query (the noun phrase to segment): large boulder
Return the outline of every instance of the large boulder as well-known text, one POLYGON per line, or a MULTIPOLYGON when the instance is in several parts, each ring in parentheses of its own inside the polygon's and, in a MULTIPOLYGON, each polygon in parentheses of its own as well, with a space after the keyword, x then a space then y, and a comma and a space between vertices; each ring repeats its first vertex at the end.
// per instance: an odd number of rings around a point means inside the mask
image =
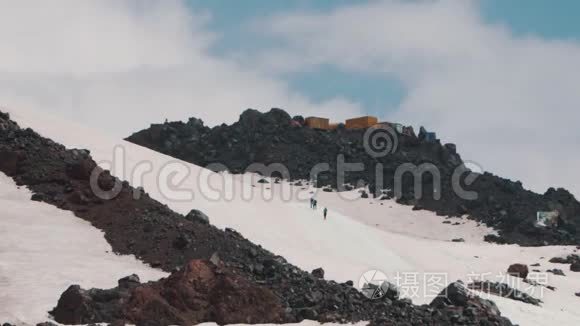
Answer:
POLYGON ((277 324, 285 321, 285 312, 279 298, 267 288, 255 284, 223 267, 204 260, 192 260, 180 270, 175 271, 168 277, 155 282, 141 284, 137 275, 132 275, 119 280, 119 286, 113 289, 103 290, 96 289, 84 290, 77 285, 72 286, 63 293, 56 308, 51 311, 55 321, 64 324, 110 323, 145 325, 155 321, 154 325, 190 325, 211 321, 221 325, 242 323, 246 324, 273 323, 277 324))
POLYGON ((459 315, 462 313, 472 317, 476 316, 483 319, 490 318, 498 320, 505 321, 501 315, 500 311, 493 301, 487 300, 479 297, 470 292, 461 281, 450 283, 430 304, 429 306, 440 309, 452 308, 459 315))
POLYGON ((399 300, 400 296, 400 291, 398 287, 394 284, 386 281, 381 284, 381 289, 384 294, 385 297, 391 300, 399 300))
POLYGON ((209 224, 209 218, 206 214, 196 209, 192 209, 185 217, 188 221, 205 224, 209 224))
POLYGON ((78 285, 72 285, 61 295, 57 305, 50 313, 56 321, 62 324, 82 324, 91 322, 95 322, 91 318, 94 303, 88 291, 84 290, 78 285))
POLYGON ((275 123, 282 125, 289 125, 291 118, 289 114, 285 111, 279 108, 272 108, 270 111, 263 115, 267 118, 267 119, 275 123))
POLYGON ((576 263, 572 263, 570 267, 570 270, 574 272, 580 272, 580 262, 574 262, 576 263))
POLYGON ((518 264, 513 264, 509 266, 508 271, 507 271, 509 275, 516 277, 523 278, 521 279, 526 279, 529 273, 528 266, 524 264, 516 263, 518 264))
POLYGON ((312 271, 312 275, 317 278, 320 279, 324 279, 325 273, 323 269, 321 268, 317 268, 312 271))
POLYGON ((441 308, 447 306, 466 306, 469 301, 473 299, 474 295, 469 292, 469 291, 461 281, 450 283, 447 288, 442 291, 430 304, 432 306, 441 308))

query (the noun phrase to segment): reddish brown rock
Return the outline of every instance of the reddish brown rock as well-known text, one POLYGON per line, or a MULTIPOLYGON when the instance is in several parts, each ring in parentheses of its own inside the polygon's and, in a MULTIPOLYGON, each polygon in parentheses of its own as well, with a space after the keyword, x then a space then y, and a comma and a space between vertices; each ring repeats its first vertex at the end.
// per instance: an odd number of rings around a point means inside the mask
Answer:
POLYGON ((133 275, 119 281, 120 287, 108 290, 91 289, 87 291, 82 289, 76 284, 63 293, 56 308, 51 312, 57 322, 71 324, 121 321, 137 325, 154 320, 160 324, 191 325, 211 321, 220 324, 236 324, 281 323, 287 321, 284 310, 278 297, 269 290, 206 260, 193 260, 181 270, 173 273, 167 278, 140 285, 137 275, 133 275))
POLYGON ((211 320, 219 324, 246 323, 252 324, 261 323, 277 323, 283 321, 284 311, 277 297, 268 289, 258 286, 239 276, 230 273, 207 261, 193 260, 180 271, 175 272, 166 279, 160 281, 151 286, 147 285, 138 287, 133 294, 125 309, 127 319, 137 323, 155 318, 157 321, 161 315, 166 322, 184 324, 194 324, 211 320))

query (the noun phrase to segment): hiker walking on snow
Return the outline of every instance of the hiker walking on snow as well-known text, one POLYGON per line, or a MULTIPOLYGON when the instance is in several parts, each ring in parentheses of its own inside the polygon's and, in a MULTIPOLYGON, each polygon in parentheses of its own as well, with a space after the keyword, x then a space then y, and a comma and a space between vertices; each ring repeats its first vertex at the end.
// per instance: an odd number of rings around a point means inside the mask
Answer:
POLYGON ((325 207, 323 211, 324 219, 325 220, 326 220, 327 214, 328 211, 326 207, 325 207))
POLYGON ((312 198, 310 198, 310 208, 313 208, 314 206, 314 199, 312 198))
POLYGON ((313 202, 313 209, 316 209, 317 207, 317 200, 314 199, 313 202))

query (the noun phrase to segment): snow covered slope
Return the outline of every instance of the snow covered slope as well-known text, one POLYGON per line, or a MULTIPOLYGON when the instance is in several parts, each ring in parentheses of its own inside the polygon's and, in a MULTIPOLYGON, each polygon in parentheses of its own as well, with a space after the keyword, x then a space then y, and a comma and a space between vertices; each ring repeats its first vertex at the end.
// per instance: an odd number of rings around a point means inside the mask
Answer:
MULTIPOLYGON (((116 155, 114 174, 136 186, 142 186, 155 198, 183 214, 194 208, 202 210, 209 215, 212 223, 220 227, 233 227, 251 240, 286 258, 291 262, 307 270, 322 266, 326 272, 326 278, 341 281, 352 280, 356 283, 365 272, 374 269, 382 271, 394 282, 402 275, 411 279, 404 293, 418 303, 426 303, 447 284, 426 284, 426 278, 441 272, 448 282, 480 277, 505 282, 544 300, 543 307, 538 307, 497 297, 492 297, 504 314, 514 322, 523 325, 580 325, 580 312, 576 308, 579 298, 573 295, 580 290, 580 274, 567 271, 567 266, 547 263, 549 258, 574 252, 574 247, 555 247, 527 248, 484 243, 481 238, 491 230, 470 222, 458 225, 443 224, 444 218, 422 211, 414 212, 391 201, 379 201, 367 199, 349 200, 336 193, 311 194, 311 188, 294 186, 284 182, 262 184, 252 175, 215 174, 207 170, 123 141, 108 139, 98 132, 36 112, 11 110, 12 118, 22 125, 31 127, 41 134, 70 147, 88 148, 96 161, 107 167, 116 155), (548 274, 547 284, 557 287, 556 291, 530 286, 504 274, 510 264, 519 262, 529 264, 540 263, 542 272, 549 268, 561 268, 566 270, 566 277, 548 274), (319 199, 319 208, 315 211, 309 208, 308 199, 314 195, 319 199), (330 208, 328 218, 325 222, 321 215, 322 206, 330 208), (164 181, 171 176, 177 177, 171 186, 164 181), (465 238, 465 243, 450 242, 454 238, 465 238), (136 172, 150 171, 144 174, 136 172)), ((355 190, 347 195, 358 197, 355 190)))
POLYGON ((31 193, 24 188, 18 188, 8 176, 0 174, 0 321, 16 323, 34 323, 48 319, 48 311, 54 307, 62 292, 72 284, 81 284, 85 287, 109 288, 116 286, 116 280, 136 272, 144 281, 155 280, 166 275, 163 272, 150 268, 131 256, 118 256, 110 252, 111 248, 100 231, 70 213, 47 204, 30 201, 31 193))

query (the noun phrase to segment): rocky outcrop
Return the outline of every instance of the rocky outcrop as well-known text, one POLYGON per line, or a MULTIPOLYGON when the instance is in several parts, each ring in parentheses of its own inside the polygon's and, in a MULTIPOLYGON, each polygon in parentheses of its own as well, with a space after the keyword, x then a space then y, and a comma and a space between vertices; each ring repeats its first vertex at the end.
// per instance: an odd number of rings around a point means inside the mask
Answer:
POLYGON ((113 289, 103 290, 96 289, 84 290, 77 285, 73 285, 63 293, 57 305, 51 312, 57 322, 67 324, 77 324, 102 322, 139 324, 154 321, 159 325, 190 325, 211 321, 221 324, 246 323, 250 324, 263 323, 279 323, 287 319, 281 303, 274 293, 266 288, 252 283, 245 279, 207 261, 195 260, 190 262, 181 270, 173 273, 167 278, 141 285, 137 276, 133 275, 119 280, 119 286, 113 289))
POLYGON ((476 281, 469 284, 468 287, 470 289, 479 291, 495 295, 530 304, 539 306, 542 301, 516 289, 512 288, 506 284, 497 282, 485 281, 476 281))
POLYGON ((525 190, 520 182, 516 182, 487 173, 473 175, 475 179, 464 183, 467 174, 455 145, 420 139, 412 135, 399 134, 391 143, 397 142, 396 148, 382 156, 368 155, 369 146, 365 146, 365 130, 352 130, 341 128, 330 131, 315 130, 294 122, 287 113, 279 109, 273 109, 265 114, 252 109, 243 112, 238 122, 231 125, 222 125, 212 128, 204 126, 201 120, 193 118, 186 123, 174 122, 153 125, 128 137, 128 141, 195 164, 218 170, 226 169, 233 173, 243 173, 253 163, 271 164, 280 162, 289 170, 275 175, 292 180, 310 179, 311 170, 319 163, 329 163, 329 169, 318 174, 316 180, 319 187, 330 186, 339 190, 348 190, 347 185, 356 185, 361 181, 369 187, 370 193, 363 193, 361 197, 383 197, 383 189, 395 189, 396 171, 402 166, 410 164, 417 167, 435 166, 441 178, 440 200, 434 194, 436 179, 426 172, 418 177, 421 189, 416 188, 412 173, 404 174, 399 181, 401 192, 386 197, 396 197, 397 202, 435 212, 439 215, 458 216, 468 215, 474 219, 496 229, 500 234, 486 237, 487 241, 502 243, 514 243, 533 246, 580 243, 580 235, 576 231, 580 226, 580 204, 567 190, 550 188, 545 194, 538 194, 525 190), (559 227, 535 227, 536 212, 556 209, 560 212, 559 227), (336 176, 338 156, 350 163, 361 163, 365 166, 363 171, 350 172, 345 175, 345 184, 338 184, 336 176), (477 193, 476 199, 459 196, 455 189, 454 175, 460 175, 462 190, 477 193), (377 168, 383 173, 378 175, 377 168))
POLYGON ((579 256, 575 254, 571 254, 566 257, 555 257, 550 259, 551 263, 570 264, 570 271, 575 272, 580 272, 580 256, 579 256))
POLYGON ((554 257, 549 260, 549 262, 553 263, 568 264, 572 264, 580 262, 580 256, 579 256, 576 254, 571 254, 565 257, 554 257))
POLYGON ((579 256, 575 254, 571 254, 565 257, 554 257, 549 260, 549 262, 553 263, 568 264, 572 264, 578 262, 580 262, 580 256, 579 256))
POLYGON ((325 273, 323 269, 321 268, 317 268, 312 271, 312 275, 317 278, 320 279, 324 279, 325 273))
POLYGON ((507 322, 506 318, 501 316, 499 309, 492 301, 481 298, 469 291, 461 281, 451 283, 429 305, 435 308, 456 312, 452 320, 452 324, 457 325, 465 324, 469 320, 475 319, 481 321, 481 324, 501 324, 507 322))

